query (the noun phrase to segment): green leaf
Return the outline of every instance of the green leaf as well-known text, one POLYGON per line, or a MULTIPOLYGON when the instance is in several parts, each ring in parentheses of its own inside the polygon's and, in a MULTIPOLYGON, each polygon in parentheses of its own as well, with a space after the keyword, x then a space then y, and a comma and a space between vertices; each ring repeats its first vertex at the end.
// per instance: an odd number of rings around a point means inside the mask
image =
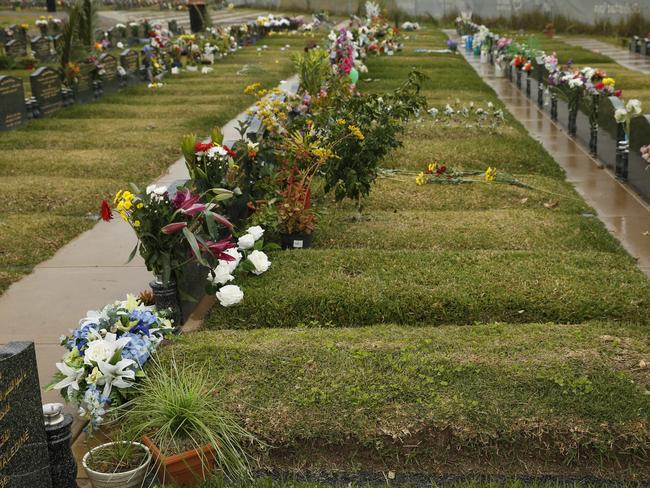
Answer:
POLYGON ((264 250, 268 252, 277 251, 281 250, 282 249, 281 246, 276 243, 268 243, 264 246, 264 250))
POLYGON ((249 259, 244 260, 246 261, 242 261, 239 267, 242 271, 248 272, 252 272, 256 269, 254 265, 249 259))
POLYGON ((224 138, 223 134, 220 129, 216 128, 214 129, 213 129, 211 133, 211 137, 212 141, 214 144, 223 145, 224 138))
POLYGON ((138 242, 130 253, 126 263, 124 264, 127 264, 131 262, 134 258, 136 253, 138 250, 139 246, 139 242, 138 242))
POLYGON ((182 232, 190 245, 199 263, 205 266, 209 266, 208 265, 203 258, 200 251, 197 240, 195 235, 186 228, 183 228, 182 232))

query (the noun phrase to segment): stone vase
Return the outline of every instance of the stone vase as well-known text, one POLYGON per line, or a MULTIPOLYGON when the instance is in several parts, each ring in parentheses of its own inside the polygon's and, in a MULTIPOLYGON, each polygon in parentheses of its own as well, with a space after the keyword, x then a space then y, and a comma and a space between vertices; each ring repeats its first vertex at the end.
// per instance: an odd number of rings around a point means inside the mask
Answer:
POLYGON ((175 329, 180 329, 182 322, 182 312, 177 284, 174 280, 164 283, 160 280, 157 279, 149 283, 154 296, 156 308, 159 310, 171 309, 175 329))

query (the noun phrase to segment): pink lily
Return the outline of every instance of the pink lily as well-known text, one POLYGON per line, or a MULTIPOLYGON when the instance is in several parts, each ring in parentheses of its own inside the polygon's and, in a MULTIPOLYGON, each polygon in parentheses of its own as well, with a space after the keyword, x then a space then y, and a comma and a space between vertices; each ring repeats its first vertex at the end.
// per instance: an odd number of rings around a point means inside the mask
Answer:
POLYGON ((200 247, 210 252, 214 257, 227 261, 233 261, 236 259, 232 256, 224 252, 228 249, 236 247, 231 235, 225 238, 219 241, 205 241, 205 244, 199 243, 200 247))
POLYGON ((172 223, 165 226, 161 229, 162 233, 169 235, 181 231, 182 229, 187 227, 187 223, 185 222, 178 222, 176 223, 172 223))

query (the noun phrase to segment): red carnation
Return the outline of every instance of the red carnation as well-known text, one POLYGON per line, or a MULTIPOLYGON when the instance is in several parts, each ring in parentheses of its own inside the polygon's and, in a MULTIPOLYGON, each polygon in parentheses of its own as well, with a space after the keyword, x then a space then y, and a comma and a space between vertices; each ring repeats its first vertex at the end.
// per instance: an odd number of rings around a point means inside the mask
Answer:
POLYGON ((439 176, 440 176, 445 173, 447 168, 445 167, 447 166, 443 165, 439 167, 438 168, 436 171, 436 175, 439 176))
POLYGON ((199 142, 195 144, 195 152, 205 152, 211 148, 213 147, 213 145, 210 141, 210 143, 203 143, 199 142))
POLYGON ((603 90, 605 86, 603 82, 600 82, 594 85, 594 86, 596 90, 601 91, 603 90))
POLYGON ((113 217, 111 209, 109 204, 106 200, 102 200, 101 205, 100 211, 101 219, 105 221, 109 221, 113 219, 113 217))
POLYGON ((614 92, 614 96, 615 96, 620 98, 622 94, 622 90, 617 90, 614 92))

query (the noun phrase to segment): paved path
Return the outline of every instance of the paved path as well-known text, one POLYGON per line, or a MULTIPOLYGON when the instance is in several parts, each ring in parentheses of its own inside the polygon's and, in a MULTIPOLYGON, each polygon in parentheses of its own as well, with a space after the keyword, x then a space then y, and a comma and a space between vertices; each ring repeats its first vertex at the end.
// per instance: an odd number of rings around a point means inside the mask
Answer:
POLYGON ((610 57, 615 62, 626 68, 646 74, 650 74, 650 56, 644 56, 637 53, 633 53, 626 49, 609 44, 605 42, 589 38, 575 37, 567 37, 557 36, 558 39, 569 44, 580 47, 610 57))
MULTIPOLYGON (((491 86, 513 116, 526 127, 533 138, 537 139, 566 172, 567 180, 574 185, 576 189, 591 207, 593 207, 610 232, 618 239, 627 251, 638 260, 638 265, 645 274, 650 276, 650 235, 643 235, 650 232, 650 206, 628 187, 617 180, 611 172, 603 167, 602 163, 591 157, 587 149, 573 139, 556 123, 551 120, 549 114, 539 109, 535 100, 529 98, 512 83, 505 78, 496 77, 493 65, 480 63, 479 58, 460 50, 469 63, 490 87, 491 86)), ((457 37, 455 30, 445 30, 446 34, 453 38, 457 37)))

